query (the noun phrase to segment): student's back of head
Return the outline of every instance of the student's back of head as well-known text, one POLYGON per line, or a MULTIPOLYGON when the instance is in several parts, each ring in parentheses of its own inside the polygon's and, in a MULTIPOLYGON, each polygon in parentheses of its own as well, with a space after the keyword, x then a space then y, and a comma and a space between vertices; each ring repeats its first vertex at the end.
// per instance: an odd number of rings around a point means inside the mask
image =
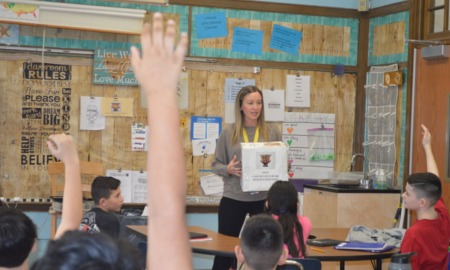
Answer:
POLYGON ((117 179, 112 177, 104 176, 97 176, 92 183, 91 188, 91 192, 93 200, 97 206, 102 198, 107 199, 110 197, 112 191, 117 190, 119 187, 121 182, 117 179))
POLYGON ((25 262, 35 243, 37 236, 36 227, 28 216, 18 210, 9 208, 0 208, 0 267, 4 267, 9 268, 21 266, 25 262))
POLYGON ((284 241, 287 245, 289 250, 289 254, 297 258, 299 253, 300 254, 306 255, 306 247, 304 243, 303 228, 298 220, 297 216, 299 204, 298 193, 294 185, 288 181, 276 181, 271 187, 268 192, 266 207, 266 212, 270 214, 278 216, 278 221, 283 229, 284 241), (297 238, 299 246, 296 245, 295 238, 297 238))
MULTIPOLYGON (((273 269, 281 261, 285 261, 287 255, 283 250, 283 233, 280 224, 269 216, 265 215, 259 215, 249 218, 244 227, 241 236, 240 248, 241 248, 244 259, 249 268, 257 270, 266 270, 273 269)), ((238 247, 236 251, 239 260, 239 254, 238 247)))
POLYGON ((427 172, 423 173, 416 173, 409 175, 407 179, 407 183, 412 187, 415 194, 418 199, 425 198, 429 200, 430 206, 434 206, 439 199, 442 195, 442 187, 441 182, 438 176, 432 173, 427 172))
POLYGON ((36 270, 62 269, 67 270, 101 270, 105 269, 112 270, 128 270, 143 269, 141 260, 138 251, 127 242, 114 240, 103 234, 89 234, 78 231, 67 231, 60 239, 50 242, 44 255, 34 263, 31 269, 36 270))

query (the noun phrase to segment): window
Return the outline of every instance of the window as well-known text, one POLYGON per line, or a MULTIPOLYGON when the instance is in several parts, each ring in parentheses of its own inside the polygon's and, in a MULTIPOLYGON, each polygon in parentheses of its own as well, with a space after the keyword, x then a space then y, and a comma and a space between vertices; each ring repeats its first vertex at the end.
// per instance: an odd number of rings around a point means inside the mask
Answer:
POLYGON ((450 10, 449 6, 450 4, 450 0, 425 0, 424 11, 424 29, 425 39, 439 39, 446 38, 450 37, 450 19, 449 21, 450 14, 450 10))

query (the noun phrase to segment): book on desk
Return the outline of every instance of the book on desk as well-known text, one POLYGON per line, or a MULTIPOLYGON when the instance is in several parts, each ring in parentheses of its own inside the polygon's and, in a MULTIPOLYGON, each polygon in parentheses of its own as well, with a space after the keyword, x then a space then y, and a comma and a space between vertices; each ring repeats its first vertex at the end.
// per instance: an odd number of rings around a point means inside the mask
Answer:
POLYGON ((349 241, 351 242, 344 242, 337 245, 333 248, 340 250, 354 250, 358 251, 377 252, 384 252, 392 249, 396 246, 388 245, 385 243, 374 242, 376 243, 359 242, 349 241))

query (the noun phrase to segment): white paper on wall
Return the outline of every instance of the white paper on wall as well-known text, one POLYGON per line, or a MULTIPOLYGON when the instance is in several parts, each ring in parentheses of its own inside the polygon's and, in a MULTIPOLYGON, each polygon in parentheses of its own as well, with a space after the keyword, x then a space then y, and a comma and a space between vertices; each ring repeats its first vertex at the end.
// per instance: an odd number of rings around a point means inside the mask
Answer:
POLYGON ((120 187, 122 195, 124 199, 124 203, 131 203, 132 201, 131 181, 132 171, 130 170, 107 170, 106 172, 106 176, 114 177, 115 178, 121 181, 121 183, 120 187))

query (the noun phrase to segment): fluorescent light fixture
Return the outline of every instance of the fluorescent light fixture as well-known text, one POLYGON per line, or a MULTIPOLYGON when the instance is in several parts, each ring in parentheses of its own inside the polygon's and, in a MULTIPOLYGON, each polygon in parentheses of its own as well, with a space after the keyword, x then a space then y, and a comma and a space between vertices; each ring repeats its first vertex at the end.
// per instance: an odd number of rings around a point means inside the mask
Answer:
POLYGON ((136 34, 140 33, 146 12, 145 10, 99 6, 61 3, 27 0, 12 0, 1 2, 10 3, 32 5, 37 7, 36 20, 24 19, 18 14, 16 19, 10 16, 6 17, 0 16, 0 21, 12 23, 26 23, 52 27, 65 28, 119 33, 136 34))

